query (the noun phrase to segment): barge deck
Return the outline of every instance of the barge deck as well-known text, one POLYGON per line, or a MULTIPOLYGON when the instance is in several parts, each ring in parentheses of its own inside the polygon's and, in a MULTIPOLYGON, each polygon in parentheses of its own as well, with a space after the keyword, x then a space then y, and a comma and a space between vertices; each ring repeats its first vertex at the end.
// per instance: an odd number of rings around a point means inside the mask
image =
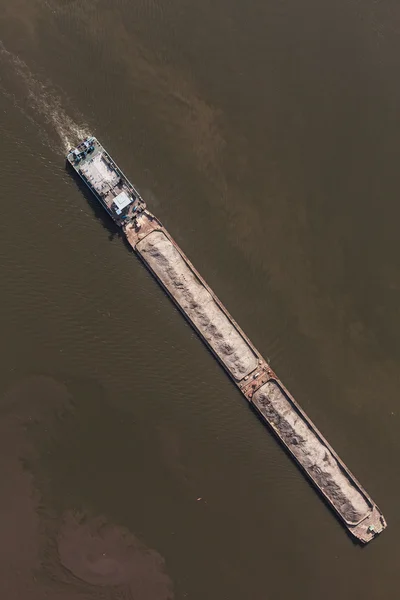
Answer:
POLYGON ((370 541, 386 527, 386 521, 378 507, 284 386, 267 362, 256 349, 180 248, 155 216, 146 209, 135 220, 124 227, 125 235, 129 243, 225 369, 244 396, 286 448, 295 461, 322 495, 353 536, 364 544, 370 541))

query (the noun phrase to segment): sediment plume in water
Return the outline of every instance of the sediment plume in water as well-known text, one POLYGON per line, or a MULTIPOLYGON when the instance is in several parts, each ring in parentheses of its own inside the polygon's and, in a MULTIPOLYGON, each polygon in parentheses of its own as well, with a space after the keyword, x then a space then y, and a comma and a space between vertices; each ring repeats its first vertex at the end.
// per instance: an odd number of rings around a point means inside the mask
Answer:
POLYGON ((146 546, 127 530, 122 527, 111 524, 104 518, 88 518, 68 512, 60 529, 57 544, 61 563, 76 577, 89 584, 99 586, 122 586, 129 589, 132 597, 144 600, 169 600, 173 598, 172 583, 165 570, 164 559, 155 551, 146 546))
POLYGON ((179 305, 198 329, 227 368, 238 381, 255 369, 257 365, 257 357, 243 337, 229 320, 208 291, 194 273, 170 240, 161 231, 153 231, 137 244, 136 249, 162 282, 179 305))
POLYGON ((364 497, 348 477, 330 451, 311 429, 301 415, 287 398, 276 382, 269 381, 257 390, 253 397, 253 402, 258 409, 267 419, 276 430, 295 456, 301 465, 324 492, 338 511, 349 524, 357 523, 370 512, 370 508, 364 497))

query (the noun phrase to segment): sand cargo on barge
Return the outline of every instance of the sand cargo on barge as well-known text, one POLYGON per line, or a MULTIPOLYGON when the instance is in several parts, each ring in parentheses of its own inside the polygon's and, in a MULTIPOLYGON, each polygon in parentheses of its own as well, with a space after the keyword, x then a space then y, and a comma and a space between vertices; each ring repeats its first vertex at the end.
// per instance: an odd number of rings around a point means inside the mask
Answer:
POLYGON ((287 390, 266 361, 256 349, 157 218, 148 211, 142 198, 96 139, 92 137, 85 140, 69 153, 67 159, 117 224, 121 226, 130 244, 229 374, 233 381, 286 448, 296 462, 323 496, 351 533, 363 543, 369 542, 386 527, 385 519, 377 506, 287 390))

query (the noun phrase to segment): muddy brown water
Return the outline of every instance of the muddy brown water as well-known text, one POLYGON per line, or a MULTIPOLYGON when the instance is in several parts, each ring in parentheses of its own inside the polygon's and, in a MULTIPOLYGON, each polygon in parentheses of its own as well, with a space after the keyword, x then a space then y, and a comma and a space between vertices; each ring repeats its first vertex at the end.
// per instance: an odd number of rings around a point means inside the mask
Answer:
POLYGON ((65 599, 245 599, 397 598, 399 583, 399 457, 400 257, 398 192, 400 9, 395 1, 271 2, 116 1, 0 0, 0 155, 2 194, 0 229, 0 385, 0 531, 0 597, 8 600, 65 599), (389 528, 365 550, 357 546, 242 398, 196 335, 90 198, 65 169, 64 154, 70 144, 89 131, 99 137, 221 300, 383 511, 389 528))

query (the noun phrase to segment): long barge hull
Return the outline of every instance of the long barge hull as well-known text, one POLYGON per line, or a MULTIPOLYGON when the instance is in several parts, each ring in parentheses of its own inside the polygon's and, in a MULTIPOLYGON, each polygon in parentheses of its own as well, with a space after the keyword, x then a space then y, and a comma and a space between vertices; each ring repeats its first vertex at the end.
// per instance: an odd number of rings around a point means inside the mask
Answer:
POLYGON ((156 217, 149 212, 143 204, 139 213, 134 214, 129 221, 121 224, 127 239, 132 247, 228 373, 238 388, 278 438, 315 487, 322 495, 352 535, 362 543, 368 543, 387 526, 381 511, 291 395, 266 361, 256 349, 183 252, 156 217))

